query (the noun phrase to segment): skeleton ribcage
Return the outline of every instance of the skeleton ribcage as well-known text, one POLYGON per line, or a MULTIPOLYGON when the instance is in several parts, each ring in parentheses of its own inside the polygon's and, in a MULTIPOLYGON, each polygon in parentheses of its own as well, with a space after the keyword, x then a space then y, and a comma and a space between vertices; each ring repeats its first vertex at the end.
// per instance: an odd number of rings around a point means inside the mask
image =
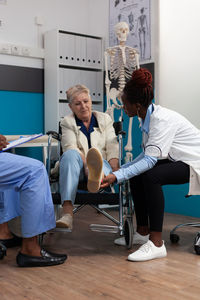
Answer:
POLYGON ((125 84, 126 79, 130 79, 133 71, 136 69, 136 61, 135 54, 132 49, 131 50, 128 46, 125 50, 126 62, 124 63, 122 55, 122 52, 120 48, 116 48, 115 51, 115 53, 111 54, 110 65, 110 79, 113 80, 118 80, 119 87, 117 88, 122 89, 123 89, 124 86, 121 85, 125 84))

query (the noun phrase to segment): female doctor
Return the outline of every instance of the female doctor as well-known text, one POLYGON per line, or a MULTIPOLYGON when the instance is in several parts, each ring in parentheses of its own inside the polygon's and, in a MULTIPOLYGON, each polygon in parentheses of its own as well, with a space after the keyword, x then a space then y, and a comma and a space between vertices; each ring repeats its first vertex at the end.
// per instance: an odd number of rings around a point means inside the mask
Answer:
MULTIPOLYGON (((189 195, 195 195, 200 194, 200 131, 191 124, 188 120, 178 113, 160 106, 152 103, 153 98, 152 79, 151 73, 147 70, 142 68, 133 72, 131 80, 125 85, 122 96, 123 106, 125 113, 130 117, 136 116, 141 119, 142 141, 143 152, 133 161, 123 165, 119 170, 111 173, 102 180, 101 189, 115 182, 119 183, 130 178, 130 184, 135 210, 137 227, 133 237, 133 244, 141 244, 140 248, 128 256, 128 260, 133 261, 143 261, 165 257, 167 254, 162 235, 162 231, 164 212, 164 198, 162 189, 162 185, 173 184, 180 184, 189 183, 189 195)), ((125 245, 124 237, 116 239, 114 244, 125 245)))

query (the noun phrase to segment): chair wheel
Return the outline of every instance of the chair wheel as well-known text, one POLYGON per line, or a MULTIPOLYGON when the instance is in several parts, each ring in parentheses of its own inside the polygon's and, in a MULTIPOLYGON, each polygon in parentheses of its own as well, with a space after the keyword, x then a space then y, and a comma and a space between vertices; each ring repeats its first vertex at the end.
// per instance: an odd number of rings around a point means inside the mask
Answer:
POLYGON ((200 232, 198 232, 195 238, 194 245, 194 249, 197 255, 200 255, 200 232))
POLYGON ((3 259, 4 256, 6 256, 6 250, 7 250, 5 246, 4 245, 0 243, 0 259, 3 259))
POLYGON ((132 218, 126 218, 124 224, 124 235, 126 243, 127 250, 128 248, 129 250, 132 246, 133 238, 133 229, 132 218))
POLYGON ((178 235, 173 233, 174 234, 170 234, 170 241, 175 244, 176 243, 178 243, 179 239, 180 239, 178 235))

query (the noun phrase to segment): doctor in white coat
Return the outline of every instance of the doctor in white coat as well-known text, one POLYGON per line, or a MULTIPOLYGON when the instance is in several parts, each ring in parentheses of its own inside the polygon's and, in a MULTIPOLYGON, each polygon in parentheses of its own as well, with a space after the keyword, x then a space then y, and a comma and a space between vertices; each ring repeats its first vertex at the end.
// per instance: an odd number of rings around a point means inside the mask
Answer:
MULTIPOLYGON (((101 187, 103 188, 114 182, 120 182, 130 179, 130 184, 135 208, 137 227, 133 237, 133 244, 143 244, 139 249, 128 256, 128 260, 133 261, 144 261, 157 258, 165 257, 167 254, 162 235, 162 231, 164 211, 164 197, 162 189, 162 185, 173 184, 180 184, 189 183, 189 195, 200 195, 200 131, 194 126, 184 117, 176 112, 152 103, 153 98, 152 79, 151 73, 146 69, 142 68, 133 72, 132 78, 125 86, 122 97, 124 111, 130 117, 138 116, 141 120, 141 128, 143 136, 142 141, 142 145, 143 151, 135 160, 127 164, 123 165, 120 169, 104 178, 101 187)), ((125 245, 125 241, 123 237, 115 240, 115 244, 120 245, 125 245)))

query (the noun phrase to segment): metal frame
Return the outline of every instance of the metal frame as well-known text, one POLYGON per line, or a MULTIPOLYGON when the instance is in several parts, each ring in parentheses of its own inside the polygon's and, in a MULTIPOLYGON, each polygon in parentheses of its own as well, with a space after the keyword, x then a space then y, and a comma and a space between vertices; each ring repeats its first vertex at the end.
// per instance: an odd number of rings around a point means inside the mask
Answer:
MULTIPOLYGON (((116 219, 108 213, 103 209, 99 208, 98 204, 94 204, 89 201, 81 204, 74 208, 73 212, 74 214, 81 210, 84 206, 89 205, 102 214, 107 218, 112 221, 115 225, 114 226, 106 225, 95 224, 91 224, 90 227, 92 231, 102 232, 119 233, 120 236, 124 235, 124 211, 125 213, 124 204, 124 195, 126 196, 127 191, 125 189, 125 183, 120 183, 119 186, 119 193, 117 193, 119 196, 119 219, 116 219)), ((46 133, 49 135, 48 141, 47 162, 47 170, 50 180, 51 158, 51 153, 52 151, 51 146, 52 138, 58 140, 59 144, 58 155, 60 159, 60 134, 53 131, 51 131, 46 133)), ((123 138, 125 133, 122 129, 122 121, 121 124, 121 130, 117 133, 119 145, 119 155, 120 167, 121 165, 122 156, 123 142, 123 138)), ((126 199, 126 206, 128 206, 128 210, 125 211, 128 212, 127 218, 131 219, 132 224, 132 219, 133 209, 132 200, 129 196, 128 203, 127 202, 127 196, 126 199)), ((63 231, 71 232, 71 229, 56 228, 50 231, 52 232, 63 231)), ((56 204, 55 207, 55 212, 57 218, 59 214, 60 205, 56 204)), ((98 193, 98 195, 103 195, 103 193, 98 193)), ((118 123, 120 122, 115 122, 118 123)))

